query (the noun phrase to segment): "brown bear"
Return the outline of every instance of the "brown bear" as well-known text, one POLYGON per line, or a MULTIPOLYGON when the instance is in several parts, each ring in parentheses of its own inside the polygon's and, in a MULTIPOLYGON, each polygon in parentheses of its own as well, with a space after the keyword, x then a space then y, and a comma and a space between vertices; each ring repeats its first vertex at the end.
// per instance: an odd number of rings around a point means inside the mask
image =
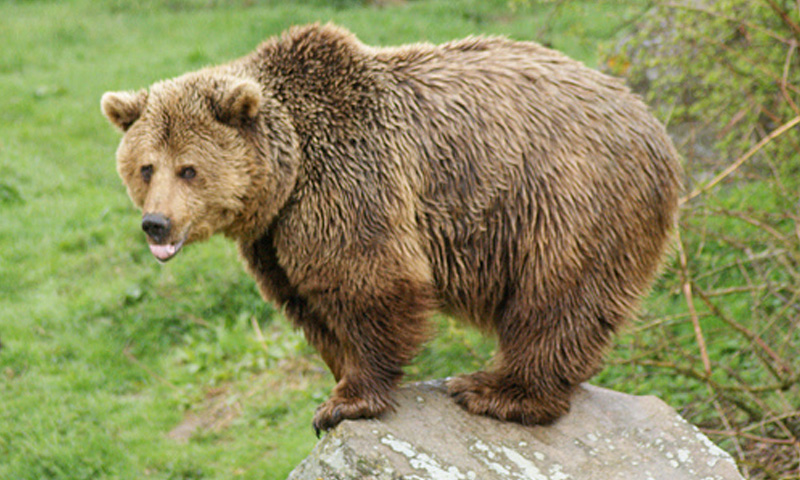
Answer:
POLYGON ((427 335, 426 319, 433 310, 454 315, 497 337, 499 349, 491 369, 451 379, 447 385, 453 398, 470 412, 531 425, 550 422, 568 411, 571 392, 597 370, 611 335, 630 314, 655 275, 675 222, 680 171, 677 155, 664 129, 623 83, 535 43, 479 37, 437 45, 419 44, 389 48, 367 47, 346 30, 328 24, 293 28, 265 42, 247 57, 154 84, 148 91, 105 93, 101 110, 124 134, 117 152, 118 170, 134 203, 144 211, 142 225, 154 256, 166 262, 185 245, 219 232, 235 240, 264 297, 280 306, 322 356, 338 383, 314 416, 313 427, 327 431, 344 419, 373 417, 393 408, 392 391, 427 335))

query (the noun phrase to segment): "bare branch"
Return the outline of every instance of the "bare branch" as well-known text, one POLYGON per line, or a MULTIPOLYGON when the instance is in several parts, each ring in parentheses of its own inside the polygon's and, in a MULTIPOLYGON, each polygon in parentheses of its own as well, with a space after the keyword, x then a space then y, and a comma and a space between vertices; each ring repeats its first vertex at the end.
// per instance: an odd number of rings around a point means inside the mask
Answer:
POLYGON ((706 377, 711 377, 711 366, 705 341, 693 300, 691 284, 687 265, 687 261, 682 242, 680 237, 680 233, 677 234, 677 243, 681 267, 682 279, 682 287, 694 329, 696 340, 700 351, 706 377))
POLYGON ((797 39, 800 39, 800 26, 791 19, 786 11, 785 11, 773 0, 766 0, 766 1, 777 15, 778 14, 786 25, 790 28, 797 39))
POLYGON ((740 167, 745 162, 748 160, 765 146, 775 139, 800 123, 800 116, 798 116, 774 130, 766 137, 761 140, 744 155, 739 158, 730 165, 707 184, 695 190, 685 197, 681 199, 681 204, 685 203, 692 199, 709 190, 740 167))
MULTIPOLYGON (((746 337, 750 341, 759 346, 783 372, 791 374, 791 369, 777 353, 776 353, 757 335, 742 325, 730 318, 721 311, 700 288, 695 285, 695 290, 699 296, 710 310, 719 318, 746 337)), ((786 379, 779 373, 775 369, 771 363, 765 361, 765 366, 770 370, 779 382, 784 383, 786 379)))
POLYGON ((785 60, 782 80, 780 84, 782 93, 784 98, 790 106, 796 115, 800 115, 800 110, 791 97, 788 91, 788 78, 791 61, 791 59, 797 47, 797 42, 793 38, 785 60))
POLYGON ((791 247, 791 243, 785 236, 769 225, 756 219, 755 219, 741 211, 735 211, 724 209, 715 209, 714 211, 720 214, 739 219, 749 224, 762 230, 776 239, 785 246, 791 247))
POLYGON ((724 431, 702 428, 700 430, 704 433, 712 435, 720 435, 736 437, 739 436, 765 443, 785 445, 800 445, 800 440, 795 438, 783 439, 779 439, 764 437, 742 432, 743 431, 724 431))
POLYGON ((692 11, 705 14, 716 18, 720 18, 732 23, 736 23, 761 32, 770 37, 782 43, 789 45, 792 40, 781 36, 775 32, 760 25, 738 18, 732 17, 710 9, 698 5, 700 4, 685 4, 670 2, 660 2, 659 4, 664 7, 692 11))

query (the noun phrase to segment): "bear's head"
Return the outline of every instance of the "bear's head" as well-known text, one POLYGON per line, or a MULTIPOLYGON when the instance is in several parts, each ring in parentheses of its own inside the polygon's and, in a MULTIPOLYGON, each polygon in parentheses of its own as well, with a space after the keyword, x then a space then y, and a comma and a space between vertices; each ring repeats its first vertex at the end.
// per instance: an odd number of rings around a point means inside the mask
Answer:
POLYGON ((254 80, 209 72, 200 72, 155 84, 148 89, 135 92, 108 92, 101 98, 102 111, 112 124, 125 132, 117 152, 117 168, 132 200, 143 212, 142 226, 153 254, 161 261, 171 259, 185 244, 206 239, 217 232, 245 240, 261 234, 289 197, 296 178, 298 150, 297 137, 285 109, 254 80))

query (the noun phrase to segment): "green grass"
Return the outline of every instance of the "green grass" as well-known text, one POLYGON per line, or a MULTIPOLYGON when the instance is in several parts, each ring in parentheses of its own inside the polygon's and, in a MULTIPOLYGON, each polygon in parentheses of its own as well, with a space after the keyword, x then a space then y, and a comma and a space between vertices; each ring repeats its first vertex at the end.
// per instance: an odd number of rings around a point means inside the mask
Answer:
MULTIPOLYGON (((333 384, 321 361, 275 310, 261 301, 254 285, 241 268, 233 245, 219 238, 190 248, 167 266, 158 265, 151 257, 139 230, 139 218, 115 172, 114 151, 119 137, 98 112, 103 91, 144 87, 157 80, 246 54, 265 38, 297 23, 331 20, 349 27, 370 44, 393 44, 423 40, 437 42, 472 34, 506 34, 518 39, 539 39, 591 64, 597 63, 598 48, 634 10, 630 5, 587 1, 553 11, 553 4, 531 4, 512 11, 504 1, 414 1, 384 10, 354 1, 278 2, 185 0, 83 1, 6 1, 0 4, 0 239, 0 467, 2 479, 70 479, 149 478, 157 479, 284 478, 316 443, 309 424, 316 405, 325 398, 333 384), (189 438, 173 439, 168 433, 192 415, 202 419, 202 424, 189 438)), ((409 369, 412 379, 443 376, 480 367, 492 350, 492 343, 446 319, 438 320, 441 334, 409 369)))

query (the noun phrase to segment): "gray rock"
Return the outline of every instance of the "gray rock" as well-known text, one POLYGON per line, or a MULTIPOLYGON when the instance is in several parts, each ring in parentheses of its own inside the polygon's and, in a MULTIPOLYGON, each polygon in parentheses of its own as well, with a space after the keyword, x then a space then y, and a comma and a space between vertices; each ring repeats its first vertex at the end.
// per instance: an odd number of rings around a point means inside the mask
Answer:
POLYGON ((667 480, 715 480, 742 479, 731 457, 684 420, 673 410, 657 398, 633 396, 583 384, 575 396, 570 413, 552 425, 545 427, 525 427, 466 413, 450 399, 441 380, 405 386, 396 393, 397 411, 374 420, 345 421, 323 438, 308 457, 289 475, 289 480, 398 479, 474 480, 511 479, 554 480, 616 479, 667 480))

